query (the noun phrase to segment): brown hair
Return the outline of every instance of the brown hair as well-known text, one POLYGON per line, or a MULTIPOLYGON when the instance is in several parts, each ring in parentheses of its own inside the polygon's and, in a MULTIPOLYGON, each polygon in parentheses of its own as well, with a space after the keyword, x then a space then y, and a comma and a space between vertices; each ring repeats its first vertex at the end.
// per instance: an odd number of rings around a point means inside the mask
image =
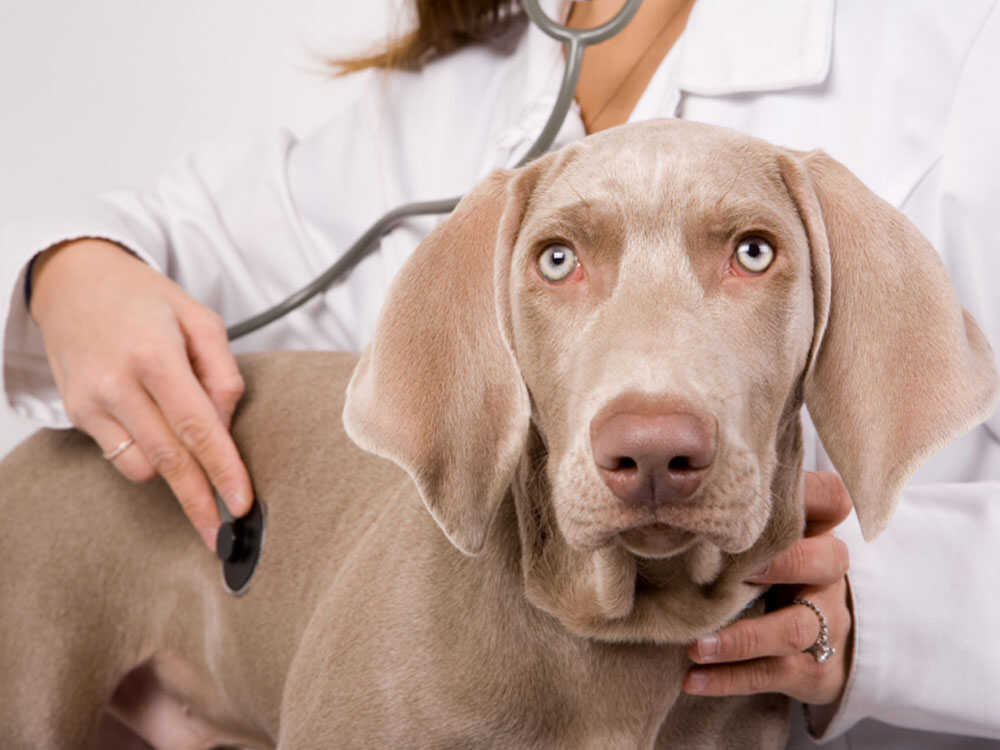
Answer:
POLYGON ((384 48, 356 57, 328 59, 338 76, 370 68, 417 70, 430 61, 472 43, 487 41, 501 33, 518 13, 519 5, 515 0, 411 0, 415 7, 417 24, 414 30, 388 42, 384 48))

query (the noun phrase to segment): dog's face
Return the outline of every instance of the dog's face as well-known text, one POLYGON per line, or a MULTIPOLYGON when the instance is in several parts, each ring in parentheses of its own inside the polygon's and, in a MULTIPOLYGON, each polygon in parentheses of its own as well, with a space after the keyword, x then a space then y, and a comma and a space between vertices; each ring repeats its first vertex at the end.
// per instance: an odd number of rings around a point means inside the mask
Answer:
POLYGON ((815 331, 809 244, 805 229, 784 181, 776 151, 714 129, 692 136, 675 130, 653 140, 635 139, 626 129, 584 145, 537 181, 524 213, 511 258, 510 315, 512 349, 531 400, 533 426, 545 451, 545 490, 533 490, 535 509, 521 514, 546 518, 555 529, 526 529, 526 535, 563 540, 569 551, 537 551, 524 564, 530 571, 561 569, 556 581, 529 576, 529 592, 538 605, 573 621, 577 630, 608 632, 599 623, 642 607, 643 591, 669 594, 675 605, 659 615, 660 627, 682 632, 698 610, 709 620, 731 616, 762 590, 737 581, 800 535, 802 518, 797 469, 801 460, 797 426, 803 379, 815 331), (572 570, 596 566, 593 596, 566 600, 586 587, 572 570), (705 612, 704 600, 725 602, 705 612), (611 148, 614 159, 600 158, 611 148))
POLYGON ((908 223, 827 156, 795 154, 727 130, 677 121, 658 121, 608 130, 514 172, 499 172, 465 198, 454 214, 427 238, 398 276, 348 391, 344 425, 359 445, 394 460, 411 473, 430 511, 453 544, 469 554, 481 550, 498 507, 509 496, 516 502, 527 597, 579 634, 618 640, 683 641, 722 625, 760 591, 742 580, 802 532, 799 409, 804 399, 854 501, 866 536, 875 535, 887 521, 903 479, 929 449, 986 415, 996 391, 991 352, 977 327, 963 313, 934 252, 908 223))
MULTIPOLYGON (((773 512, 772 482, 778 461, 793 461, 795 456, 779 456, 778 441, 791 407, 801 403, 801 384, 814 332, 808 239, 772 150, 748 146, 712 130, 697 144, 686 143, 683 132, 649 142, 616 132, 615 159, 588 158, 587 148, 549 172, 531 195, 514 249, 511 276, 512 345, 533 406, 533 422, 546 445, 553 514, 568 545, 587 550, 617 543, 639 557, 665 558, 702 546, 698 565, 720 569, 722 556, 744 553, 759 540, 773 512)), ((696 578, 714 578, 701 569, 696 578)))

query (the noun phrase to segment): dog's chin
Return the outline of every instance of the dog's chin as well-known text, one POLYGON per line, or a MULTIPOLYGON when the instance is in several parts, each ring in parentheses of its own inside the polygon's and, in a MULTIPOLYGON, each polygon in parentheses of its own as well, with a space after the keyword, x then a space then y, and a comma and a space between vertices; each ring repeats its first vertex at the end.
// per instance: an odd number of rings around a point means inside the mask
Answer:
POLYGON ((650 559, 664 559, 676 556, 690 549, 697 541, 697 535, 689 531, 665 524, 659 523, 653 523, 628 529, 619 533, 618 537, 623 547, 635 556, 650 559))

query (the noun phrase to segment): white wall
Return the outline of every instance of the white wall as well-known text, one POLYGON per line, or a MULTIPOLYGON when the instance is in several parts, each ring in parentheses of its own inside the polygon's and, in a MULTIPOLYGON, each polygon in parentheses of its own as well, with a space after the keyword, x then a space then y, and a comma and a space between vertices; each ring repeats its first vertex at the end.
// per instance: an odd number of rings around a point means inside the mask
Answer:
MULTIPOLYGON (((200 144, 250 136, 286 126, 299 135, 320 124, 334 101, 353 85, 350 79, 335 81, 319 73, 318 54, 361 51, 385 36, 391 19, 393 29, 402 24, 396 9, 400 0, 101 0, 0 0, 0 224, 15 216, 42 212, 48 202, 118 186, 147 184, 167 165, 200 144)), ((30 430, 0 401, 0 456, 5 453, 30 430)))

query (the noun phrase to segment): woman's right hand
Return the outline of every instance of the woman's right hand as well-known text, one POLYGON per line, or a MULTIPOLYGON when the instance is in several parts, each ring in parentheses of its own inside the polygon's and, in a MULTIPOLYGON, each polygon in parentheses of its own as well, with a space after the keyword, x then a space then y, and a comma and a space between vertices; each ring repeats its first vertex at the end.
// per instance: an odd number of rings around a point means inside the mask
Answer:
POLYGON ((71 422, 92 436, 105 454, 132 437, 135 442, 111 461, 131 481, 144 481, 160 474, 166 481, 207 546, 214 551, 216 533, 221 521, 213 497, 213 485, 234 515, 241 516, 250 508, 253 493, 248 473, 229 433, 230 421, 245 388, 219 316, 187 295, 179 286, 117 245, 103 240, 88 239, 69 242, 45 251, 33 264, 31 313, 41 328, 50 366, 71 422))

